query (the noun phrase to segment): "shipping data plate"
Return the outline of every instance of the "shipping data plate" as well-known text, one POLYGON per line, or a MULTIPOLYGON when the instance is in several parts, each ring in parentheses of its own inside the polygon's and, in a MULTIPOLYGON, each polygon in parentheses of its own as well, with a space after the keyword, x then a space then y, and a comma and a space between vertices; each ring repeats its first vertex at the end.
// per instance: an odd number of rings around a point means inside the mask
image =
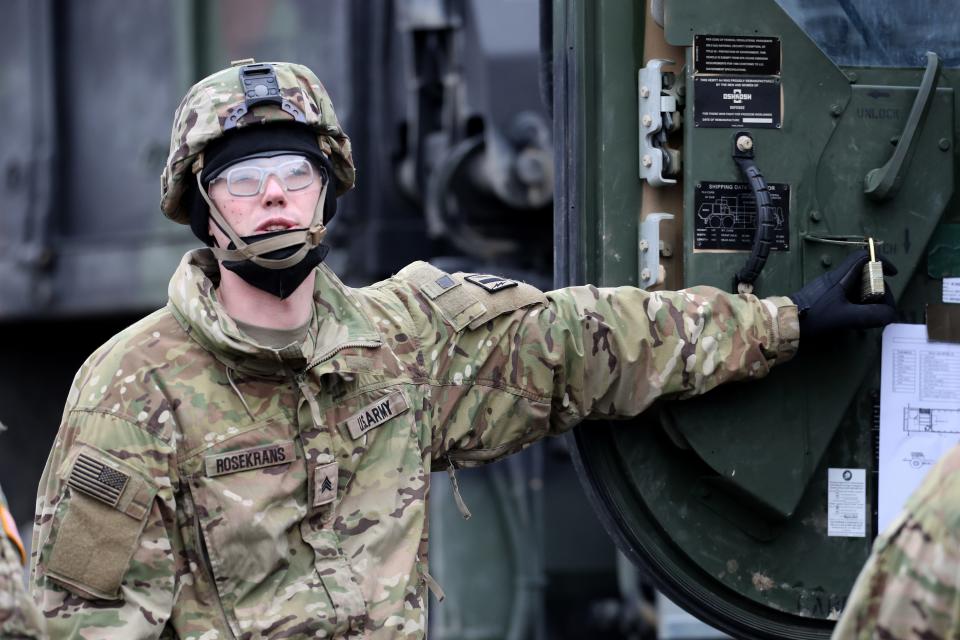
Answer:
MULTIPOLYGON (((694 248, 698 251, 751 251, 758 220, 756 201, 748 184, 731 182, 700 182, 696 184, 695 195, 694 248)), ((770 183, 768 187, 776 221, 773 250, 789 251, 789 211, 790 189, 788 184, 770 183)))

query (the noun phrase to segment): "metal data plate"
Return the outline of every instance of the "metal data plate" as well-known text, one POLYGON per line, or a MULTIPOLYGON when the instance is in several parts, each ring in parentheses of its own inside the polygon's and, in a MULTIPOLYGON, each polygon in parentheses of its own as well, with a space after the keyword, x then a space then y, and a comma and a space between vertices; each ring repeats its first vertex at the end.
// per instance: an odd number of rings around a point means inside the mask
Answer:
POLYGON ((694 77, 695 88, 694 121, 696 127, 725 128, 780 128, 782 119, 781 85, 779 77, 703 76, 694 77))
POLYGON ((781 44, 779 38, 755 35, 749 36, 696 34, 694 38, 694 68, 696 74, 737 74, 759 76, 780 75, 781 65, 781 44))
MULTIPOLYGON (((755 199, 748 184, 740 182, 698 182, 695 189, 694 250, 750 251, 757 228, 758 214, 755 199)), ((790 250, 790 215, 789 205, 790 197, 789 184, 768 184, 776 225, 773 249, 783 251, 790 250)))

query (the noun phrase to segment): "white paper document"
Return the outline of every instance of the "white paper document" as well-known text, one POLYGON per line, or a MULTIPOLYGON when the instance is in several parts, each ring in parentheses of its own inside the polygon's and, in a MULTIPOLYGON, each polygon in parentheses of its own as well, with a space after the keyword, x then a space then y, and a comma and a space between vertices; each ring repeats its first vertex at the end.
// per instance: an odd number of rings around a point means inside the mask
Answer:
POLYGON ((882 348, 880 434, 878 506, 878 531, 882 532, 901 510, 908 498, 919 485, 933 464, 948 450, 960 440, 960 344, 928 342, 926 325, 892 324, 884 329, 882 348))

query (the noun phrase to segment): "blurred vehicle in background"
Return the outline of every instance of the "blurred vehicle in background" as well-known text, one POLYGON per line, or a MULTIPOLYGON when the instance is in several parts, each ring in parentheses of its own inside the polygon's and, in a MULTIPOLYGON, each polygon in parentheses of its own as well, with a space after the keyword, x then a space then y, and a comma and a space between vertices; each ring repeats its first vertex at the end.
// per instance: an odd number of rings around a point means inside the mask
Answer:
MULTIPOLYGON (((159 178, 176 101, 193 82, 235 59, 288 60, 307 64, 324 81, 353 144, 359 186, 345 198, 327 241, 334 247, 326 260, 348 284, 361 285, 387 277, 414 260, 427 259, 443 269, 496 273, 552 289, 554 168, 549 109, 541 99, 540 12, 550 5, 531 0, 204 0, 121 2, 114 0, 11 0, 0 28, 0 48, 6 61, 0 80, 0 113, 8 126, 0 148, 0 419, 11 426, 0 445, 0 476, 16 520, 27 529, 32 518, 37 483, 55 434, 70 380, 87 355, 122 327, 165 303, 168 280, 183 253, 197 244, 189 229, 170 224, 159 212, 159 178)), ((452 500, 446 473, 434 477, 431 505, 431 571, 447 592, 445 603, 430 609, 433 638, 600 637, 605 627, 618 634, 617 553, 583 496, 562 440, 531 449, 506 465, 460 473, 460 483, 474 519, 464 523, 452 500)))

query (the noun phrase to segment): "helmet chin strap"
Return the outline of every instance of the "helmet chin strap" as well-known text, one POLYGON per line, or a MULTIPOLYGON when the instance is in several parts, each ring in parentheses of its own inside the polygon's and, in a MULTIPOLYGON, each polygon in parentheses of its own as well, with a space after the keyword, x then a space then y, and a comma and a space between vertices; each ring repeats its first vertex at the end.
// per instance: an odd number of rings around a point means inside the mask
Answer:
POLYGON ((282 270, 296 265, 313 249, 321 243, 327 231, 323 221, 323 207, 329 182, 323 185, 313 213, 312 220, 308 229, 294 229, 272 237, 248 243, 238 236, 216 207, 202 185, 199 172, 195 172, 197 184, 201 195, 209 208, 210 215, 216 225, 229 239, 237 249, 226 249, 218 247, 211 247, 212 254, 220 261, 235 261, 248 260, 267 269, 282 270), (303 245, 294 254, 282 259, 273 259, 261 257, 265 254, 296 245, 303 245))

